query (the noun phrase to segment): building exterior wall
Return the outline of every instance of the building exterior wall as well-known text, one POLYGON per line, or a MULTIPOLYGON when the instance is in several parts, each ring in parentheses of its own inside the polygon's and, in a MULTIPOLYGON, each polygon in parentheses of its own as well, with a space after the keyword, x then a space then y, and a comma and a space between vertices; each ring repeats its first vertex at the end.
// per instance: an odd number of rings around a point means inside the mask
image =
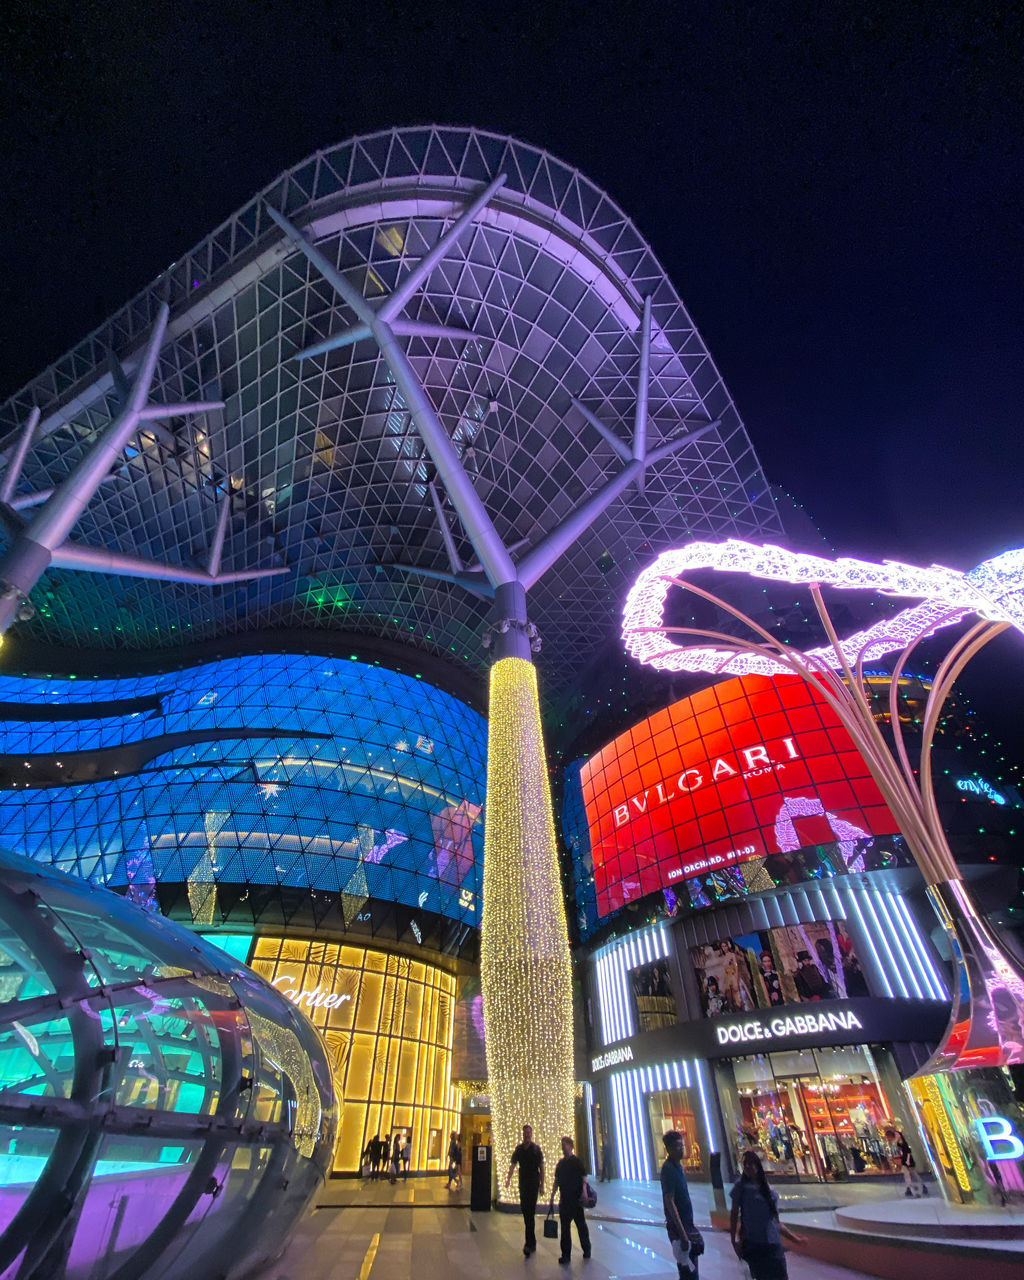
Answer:
POLYGON ((262 936, 255 940, 250 962, 254 970, 295 1003, 322 1032, 332 1055, 332 1067, 342 1114, 332 1168, 335 1173, 359 1172, 368 1141, 376 1136, 407 1134, 412 1145, 411 1170, 419 1172, 444 1170, 449 1134, 460 1127, 460 1099, 451 1082, 456 979, 439 967, 382 951, 341 944, 262 936))

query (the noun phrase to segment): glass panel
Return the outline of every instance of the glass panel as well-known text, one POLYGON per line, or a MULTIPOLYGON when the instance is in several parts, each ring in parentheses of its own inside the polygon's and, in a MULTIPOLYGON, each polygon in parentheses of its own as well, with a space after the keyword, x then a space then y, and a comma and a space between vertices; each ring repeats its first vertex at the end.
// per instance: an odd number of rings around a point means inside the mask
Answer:
POLYGON ((302 1009, 328 1038, 338 1092, 344 1097, 343 1130, 335 1155, 335 1170, 357 1171, 370 1138, 399 1130, 411 1136, 412 1146, 411 1170, 441 1169, 443 1156, 431 1156, 430 1128, 448 1132, 459 1125, 458 1101, 451 1088, 455 978, 436 967, 393 955, 345 945, 297 943, 260 937, 256 942, 251 966, 302 1009))
POLYGON ((683 1167, 687 1173, 699 1175, 703 1174, 704 1158, 696 1116, 696 1091, 685 1087, 651 1093, 648 1097, 648 1106, 654 1141, 654 1150, 658 1151, 662 1145, 662 1136, 673 1128, 683 1135, 684 1144, 683 1167))

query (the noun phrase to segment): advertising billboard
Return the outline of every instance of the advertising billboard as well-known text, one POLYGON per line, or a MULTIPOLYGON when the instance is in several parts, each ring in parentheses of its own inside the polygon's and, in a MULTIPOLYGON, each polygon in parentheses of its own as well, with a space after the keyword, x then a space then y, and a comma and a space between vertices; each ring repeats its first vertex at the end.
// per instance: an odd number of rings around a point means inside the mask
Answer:
POLYGON ((869 996, 868 985, 844 924, 831 921, 779 927, 690 947, 690 956, 698 982, 704 1016, 712 1017, 793 1003, 869 996))
POLYGON ((894 834, 899 829, 850 737, 821 695, 799 676, 746 676, 726 681, 669 706, 617 737, 583 765, 580 776, 593 864, 599 916, 646 894, 707 873, 728 874, 728 869, 758 861, 771 888, 773 860, 791 860, 794 850, 834 842, 845 872, 866 871, 874 836, 894 834))

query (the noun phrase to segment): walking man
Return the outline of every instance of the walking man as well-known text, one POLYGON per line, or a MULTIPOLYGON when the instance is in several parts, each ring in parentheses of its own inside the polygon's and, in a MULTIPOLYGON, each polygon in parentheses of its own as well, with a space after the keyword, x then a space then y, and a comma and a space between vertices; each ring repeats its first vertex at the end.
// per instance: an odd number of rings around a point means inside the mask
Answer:
POLYGON ((513 1152, 505 1183, 506 1189, 510 1187, 513 1170, 518 1165, 519 1177, 519 1198, 525 1226, 524 1256, 528 1257, 536 1252, 535 1220, 537 1200, 544 1187, 544 1157, 541 1148, 533 1140, 532 1125, 524 1124, 522 1132, 522 1141, 513 1152))
POLYGON ((446 1189, 451 1190, 454 1182, 456 1189, 462 1185, 462 1151, 458 1133, 452 1130, 448 1151, 448 1162, 447 1171, 448 1175, 446 1189))
POLYGON ((698 1272, 697 1260, 704 1251, 704 1240, 693 1221, 693 1209, 685 1175, 681 1167, 684 1151, 684 1141, 681 1132, 671 1130, 662 1135, 667 1155, 660 1174, 668 1237, 677 1266, 680 1280, 697 1280, 698 1272))
POLYGON ((584 1187, 585 1171, 582 1163, 574 1151, 574 1140, 566 1135, 561 1141, 563 1155, 556 1165, 553 1179, 549 1212, 553 1211, 555 1191, 559 1190, 560 1242, 559 1264, 569 1265, 571 1257, 571 1226, 575 1223, 584 1260, 591 1258, 591 1243, 582 1200, 584 1187))

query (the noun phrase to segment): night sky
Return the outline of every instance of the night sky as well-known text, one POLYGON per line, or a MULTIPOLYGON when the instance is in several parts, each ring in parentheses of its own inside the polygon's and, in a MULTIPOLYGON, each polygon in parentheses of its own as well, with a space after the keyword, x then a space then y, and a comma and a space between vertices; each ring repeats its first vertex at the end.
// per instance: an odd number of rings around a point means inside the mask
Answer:
MULTIPOLYGON (((1024 318, 1023 20, 1019 4, 830 3, 463 4, 293 3, 138 4, 14 2, 1 20, 0 228, 5 301, 0 313, 0 396, 7 396, 118 307, 277 174, 319 147, 383 127, 432 121, 475 125, 517 135, 582 169, 631 214, 675 283, 725 378, 770 478, 798 498, 839 551, 969 566, 1008 547, 1024 545, 1022 433, 1024 318)), ((997 653, 1003 679, 1024 680, 1020 638, 997 653)))

